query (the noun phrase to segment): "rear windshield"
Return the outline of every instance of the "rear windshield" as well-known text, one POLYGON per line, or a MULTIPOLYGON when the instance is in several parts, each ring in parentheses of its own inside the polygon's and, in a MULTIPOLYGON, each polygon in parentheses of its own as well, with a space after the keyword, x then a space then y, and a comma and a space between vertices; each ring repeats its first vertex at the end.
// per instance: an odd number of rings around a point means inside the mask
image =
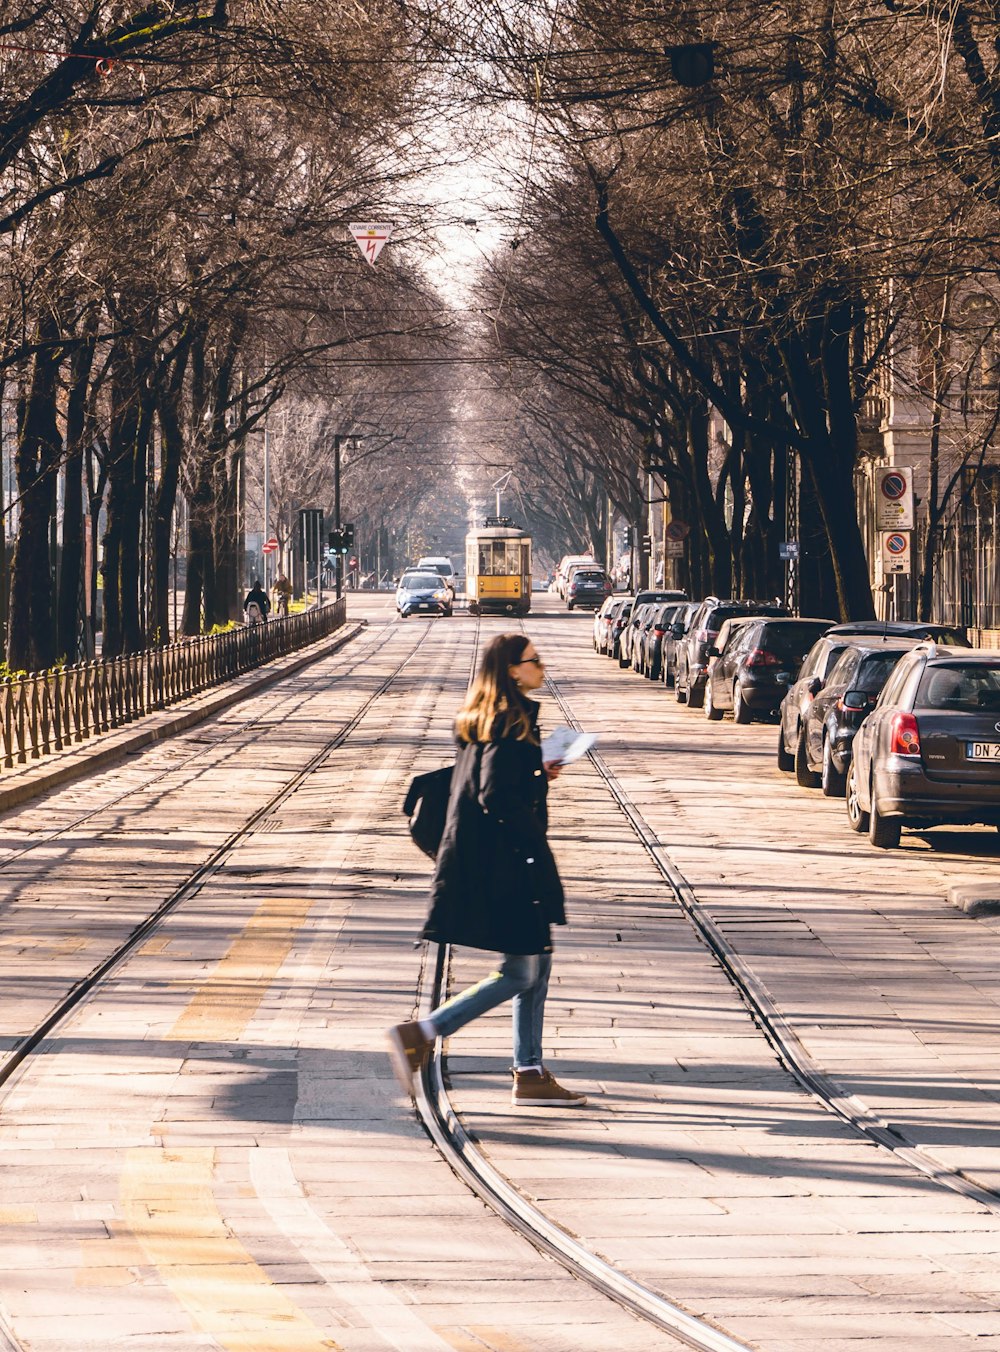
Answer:
POLYGON ((436 574, 427 573, 407 576, 403 579, 401 585, 404 590, 414 590, 437 589, 440 585, 441 578, 436 574))
POLYGON ((993 712, 1000 711, 1000 661, 996 666, 977 663, 946 665, 928 664, 921 679, 915 703, 916 708, 974 712, 982 710, 993 712))
POLYGON ((874 696, 879 693, 906 649, 894 652, 890 651, 870 655, 862 659, 861 663, 856 675, 851 682, 852 686, 874 696))
POLYGON ((777 654, 799 657, 809 649, 828 627, 825 623, 804 623, 784 623, 765 626, 759 640, 760 645, 777 654))
POLYGON ((605 574, 599 572, 578 570, 574 573, 573 580, 574 583, 583 582, 590 582, 603 583, 605 574))
POLYGON ((705 627, 710 631, 718 633, 725 621, 732 618, 751 617, 756 613, 746 607, 736 606, 730 607, 720 606, 709 612, 705 621, 705 627))

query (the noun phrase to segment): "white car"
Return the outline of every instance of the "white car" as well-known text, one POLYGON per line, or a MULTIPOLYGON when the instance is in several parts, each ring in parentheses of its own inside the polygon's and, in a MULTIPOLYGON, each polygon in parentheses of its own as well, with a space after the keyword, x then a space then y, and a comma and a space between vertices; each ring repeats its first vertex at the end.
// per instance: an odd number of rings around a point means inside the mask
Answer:
POLYGON ((426 556, 419 559, 416 566, 419 570, 432 571, 439 575, 454 596, 456 592, 456 575, 451 559, 445 556, 426 556))
POLYGON ((445 585, 444 579, 429 569, 408 571, 401 577, 396 594, 396 608, 402 618, 421 613, 451 616, 453 612, 454 593, 445 585))

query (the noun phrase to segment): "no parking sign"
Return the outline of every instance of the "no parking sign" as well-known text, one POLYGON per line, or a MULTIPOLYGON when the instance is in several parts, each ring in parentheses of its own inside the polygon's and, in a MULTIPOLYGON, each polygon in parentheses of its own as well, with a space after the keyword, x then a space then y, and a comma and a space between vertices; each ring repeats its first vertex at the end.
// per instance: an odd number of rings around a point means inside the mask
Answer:
POLYGON ((884 531, 882 535, 882 558, 883 574, 896 573, 907 574, 911 573, 910 550, 910 533, 906 531, 884 531))
POLYGON ((877 528, 885 532, 893 530, 912 530, 914 526, 913 471, 911 467, 895 466, 882 466, 875 471, 875 489, 877 528))

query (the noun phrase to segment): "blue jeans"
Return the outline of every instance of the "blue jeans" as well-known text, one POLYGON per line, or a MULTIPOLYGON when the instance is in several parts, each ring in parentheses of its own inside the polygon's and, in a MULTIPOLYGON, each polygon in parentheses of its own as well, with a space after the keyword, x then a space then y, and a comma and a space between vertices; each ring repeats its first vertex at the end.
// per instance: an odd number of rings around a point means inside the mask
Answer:
POLYGON ((513 1043, 513 1059, 515 1068, 541 1065, 544 1010, 552 958, 550 953, 523 955, 505 954, 498 968, 477 984, 466 989, 442 1004, 428 1016, 439 1036, 447 1037, 479 1016, 507 1000, 512 999, 513 1043))

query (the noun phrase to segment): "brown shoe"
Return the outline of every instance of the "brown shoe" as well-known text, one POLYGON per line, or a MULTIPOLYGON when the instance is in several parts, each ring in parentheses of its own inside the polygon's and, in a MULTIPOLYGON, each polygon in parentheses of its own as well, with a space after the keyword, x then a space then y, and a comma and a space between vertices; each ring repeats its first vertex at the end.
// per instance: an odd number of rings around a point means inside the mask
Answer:
POLYGON ((413 1077, 421 1071, 429 1056, 434 1041, 427 1038, 421 1030, 419 1022, 414 1021, 394 1026, 388 1032, 389 1052, 395 1074, 403 1090, 412 1096, 413 1092, 413 1077))
POLYGON ((511 1101, 514 1106, 537 1107, 577 1107, 585 1105, 587 1100, 584 1094, 569 1090, 559 1084, 547 1069, 537 1070, 515 1070, 511 1101))

